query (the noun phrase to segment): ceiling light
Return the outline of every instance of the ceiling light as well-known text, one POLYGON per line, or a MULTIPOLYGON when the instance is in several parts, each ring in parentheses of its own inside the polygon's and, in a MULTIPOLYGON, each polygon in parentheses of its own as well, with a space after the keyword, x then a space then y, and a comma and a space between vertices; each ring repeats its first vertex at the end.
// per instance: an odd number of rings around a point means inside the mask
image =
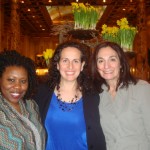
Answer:
POLYGON ((29 7, 27 10, 28 12, 32 10, 30 9, 29 7))

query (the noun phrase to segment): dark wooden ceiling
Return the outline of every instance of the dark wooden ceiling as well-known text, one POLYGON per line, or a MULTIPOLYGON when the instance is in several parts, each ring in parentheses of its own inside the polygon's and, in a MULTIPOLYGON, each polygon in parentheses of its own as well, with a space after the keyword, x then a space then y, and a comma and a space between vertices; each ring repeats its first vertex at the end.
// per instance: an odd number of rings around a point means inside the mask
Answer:
MULTIPOLYGON (((33 36, 49 36, 52 28, 53 27, 53 23, 48 12, 46 8, 46 6, 66 6, 71 4, 71 2, 75 2, 75 0, 51 0, 53 2, 49 2, 50 0, 18 0, 19 2, 18 12, 20 16, 20 21, 22 34, 27 33, 33 36), (27 10, 30 9, 30 11, 27 10)), ((87 3, 87 2, 92 5, 107 5, 107 7, 104 13, 99 21, 97 25, 97 29, 101 31, 101 27, 104 23, 111 26, 116 24, 116 20, 120 19, 126 16, 130 24, 135 25, 137 24, 138 4, 138 0, 108 0, 104 3, 103 4, 103 0, 79 0, 79 2, 87 3)), ((2 0, 1 4, 4 9, 5 14, 4 18, 5 22, 4 22, 6 27, 10 24, 11 8, 11 0, 2 0)), ((150 13, 150 0, 145 0, 146 12, 147 17, 150 13)), ((72 19, 73 18, 72 14, 69 15, 65 17, 64 15, 63 19, 68 18, 72 19)), ((60 18, 57 18, 57 19, 59 23, 60 18)))

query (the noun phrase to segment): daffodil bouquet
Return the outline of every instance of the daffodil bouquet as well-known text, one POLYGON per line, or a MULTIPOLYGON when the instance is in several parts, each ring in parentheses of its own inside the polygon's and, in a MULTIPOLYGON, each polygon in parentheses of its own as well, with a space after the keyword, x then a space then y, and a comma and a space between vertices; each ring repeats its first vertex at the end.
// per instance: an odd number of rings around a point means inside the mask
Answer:
POLYGON ((50 60, 52 57, 54 53, 54 50, 52 49, 45 49, 47 50, 43 51, 43 56, 46 62, 46 64, 49 68, 50 60))
POLYGON ((72 4, 71 2, 72 8, 72 9, 74 17, 75 25, 74 24, 74 29, 78 29, 91 30, 95 30, 97 22, 99 18, 99 12, 98 8, 96 8, 88 4, 78 3, 73 2, 72 4))
POLYGON ((133 44, 135 36, 137 32, 137 28, 135 27, 129 26, 127 19, 128 18, 123 18, 119 20, 117 20, 117 25, 119 26, 109 27, 108 26, 104 24, 102 27, 102 31, 101 33, 104 40, 106 40, 118 43, 124 50, 125 52, 128 51, 132 51, 133 49, 133 44))
POLYGON ((120 39, 118 38, 118 34, 119 28, 115 26, 111 27, 108 27, 105 23, 102 27, 102 32, 101 33, 104 40, 109 40, 107 41, 115 42, 119 44, 120 44, 120 39))
POLYGON ((131 51, 133 50, 133 46, 132 48, 134 40, 134 39, 137 32, 137 28, 133 27, 128 25, 128 22, 126 18, 122 18, 121 20, 117 20, 117 24, 120 28, 118 34, 118 35, 120 39, 120 44, 122 48, 126 51, 128 50, 131 51))

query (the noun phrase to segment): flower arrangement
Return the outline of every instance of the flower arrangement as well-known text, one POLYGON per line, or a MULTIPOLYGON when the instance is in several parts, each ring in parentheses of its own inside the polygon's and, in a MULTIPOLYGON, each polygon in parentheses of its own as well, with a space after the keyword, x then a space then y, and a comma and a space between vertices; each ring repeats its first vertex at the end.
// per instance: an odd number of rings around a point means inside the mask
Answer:
POLYGON ((52 57, 54 53, 54 50, 52 49, 46 49, 46 51, 43 51, 43 56, 46 62, 46 64, 49 68, 50 60, 52 57))
POLYGON ((97 22, 99 18, 99 13, 98 8, 96 8, 90 5, 91 4, 87 4, 72 2, 71 5, 72 5, 72 9, 74 17, 75 25, 74 24, 74 29, 78 29, 91 30, 95 30, 97 22))
POLYGON ((119 26, 108 27, 105 23, 102 27, 102 31, 101 33, 104 40, 106 40, 118 43, 124 50, 125 52, 130 51, 134 50, 133 49, 133 44, 135 36, 137 32, 137 28, 135 27, 129 26, 127 18, 123 18, 119 20, 117 20, 117 25, 119 26))
POLYGON ((118 34, 119 28, 115 26, 111 27, 108 27, 105 23, 102 27, 102 32, 101 33, 104 40, 109 40, 107 41, 115 42, 119 44, 120 44, 120 39, 118 38, 118 34))

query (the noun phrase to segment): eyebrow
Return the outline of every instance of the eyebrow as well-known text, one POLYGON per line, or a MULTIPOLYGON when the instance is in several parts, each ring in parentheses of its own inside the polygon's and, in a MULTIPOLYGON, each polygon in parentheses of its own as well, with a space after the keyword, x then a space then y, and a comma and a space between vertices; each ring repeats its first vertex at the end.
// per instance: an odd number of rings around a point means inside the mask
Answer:
MULTIPOLYGON (((81 60, 81 58, 75 58, 72 60, 81 60)), ((69 61, 69 58, 62 58, 64 57, 60 58, 61 59, 68 59, 69 61)))
MULTIPOLYGON (((113 55, 113 56, 108 57, 110 58, 114 57, 117 58, 119 57, 113 55)), ((105 59, 103 57, 99 57, 96 59, 105 59)))

